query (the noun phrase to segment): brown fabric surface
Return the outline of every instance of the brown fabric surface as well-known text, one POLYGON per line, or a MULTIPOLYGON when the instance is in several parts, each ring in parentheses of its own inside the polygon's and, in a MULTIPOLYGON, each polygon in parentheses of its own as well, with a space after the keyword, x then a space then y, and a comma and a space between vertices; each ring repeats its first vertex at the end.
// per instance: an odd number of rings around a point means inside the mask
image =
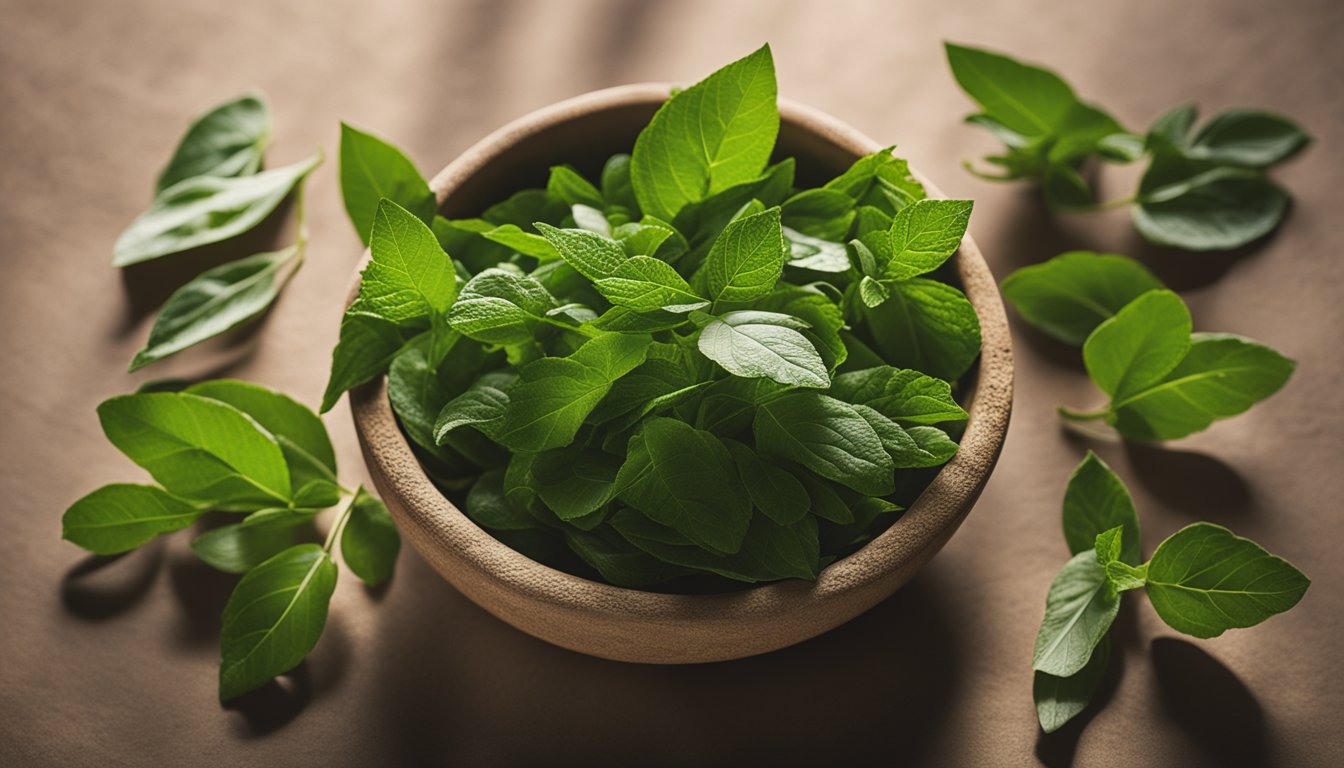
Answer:
MULTIPOLYGON (((771 764, 866 762, 930 765, 1339 765, 1343 759, 1344 560, 1340 553, 1344 404, 1338 383, 1344 374, 1338 175, 1344 164, 1344 101, 1338 81, 1344 6, 1336 2, 987 2, 983 3, 561 2, 72 2, 3 0, 0 4, 0 264, 0 520, 0 761, 6 765, 771 764), (487 131, 534 108, 598 87, 646 79, 692 81, 768 39, 774 45, 782 93, 830 112, 901 150, 949 194, 977 199, 971 230, 998 275, 1074 247, 1140 256, 1189 300, 1198 329, 1238 332, 1268 342, 1301 362, 1287 389, 1247 414, 1166 449, 1090 443, 1062 432, 1052 410, 1058 402, 1090 406, 1097 398, 1073 353, 1014 322, 1019 385, 1014 423, 996 474, 960 532, 915 581, 869 614, 819 639, 767 656, 719 665, 665 668, 608 663, 551 647, 501 624, 452 590, 406 547, 391 587, 374 595, 343 574, 325 636, 295 679, 224 709, 215 702, 218 615, 233 581, 194 561, 181 534, 98 569, 58 535, 67 504, 100 484, 143 476, 101 437, 94 406, 153 377, 215 373, 255 380, 316 403, 323 385, 345 288, 360 250, 340 205, 334 157, 341 118, 393 138, 430 174, 487 131), (959 169, 960 159, 994 148, 988 136, 958 121, 971 107, 950 79, 938 43, 945 38, 998 47, 1051 65, 1137 128, 1176 103, 1267 106, 1301 119, 1318 144, 1278 174, 1298 200, 1285 228, 1266 242, 1235 255, 1182 254, 1145 247, 1121 213, 1052 219, 1028 189, 982 183, 959 169), (1068 556, 1059 527, 1059 502, 1069 473, 1090 444, 1123 475, 1140 506, 1146 552, 1179 526, 1199 518, 1225 524, 1295 562, 1315 583, 1293 612, 1212 641, 1186 641, 1164 626, 1144 601, 1130 598, 1114 632, 1113 670, 1092 713, 1053 738, 1040 738, 1031 701, 1030 652, 1048 581, 1068 556), (329 158, 308 186, 313 242, 307 264, 261 328, 130 376, 123 372, 161 300, 186 277, 240 251, 223 247, 118 272, 107 265, 117 233, 149 200, 154 177, 191 114, 254 85, 268 93, 277 123, 271 165, 294 161, 323 145, 329 158)), ((350 484, 364 472, 344 403, 327 418, 350 484)), ((1133 169, 1106 170, 1105 197, 1127 193, 1133 169)), ((274 224, 247 239, 256 250, 290 236, 274 224)))

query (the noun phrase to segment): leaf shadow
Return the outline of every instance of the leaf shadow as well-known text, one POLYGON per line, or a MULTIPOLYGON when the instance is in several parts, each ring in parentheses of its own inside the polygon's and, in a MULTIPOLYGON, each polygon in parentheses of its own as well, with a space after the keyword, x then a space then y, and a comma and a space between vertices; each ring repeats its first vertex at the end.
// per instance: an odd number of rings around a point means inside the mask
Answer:
POLYGON ((101 621, 120 615, 134 606, 147 594, 159 571, 163 558, 163 544, 156 540, 132 552, 110 556, 90 555, 82 559, 67 571, 60 583, 61 600, 66 610, 84 620, 101 621))
POLYGON ((1239 472, 1216 457, 1200 452, 1170 448, 1166 446, 1125 441, 1124 448, 1130 465, 1142 488, 1167 506, 1221 521, 1250 515, 1254 509, 1252 489, 1239 472))
POLYGON ((1210 757, 1212 764, 1223 766, 1259 766, 1267 764, 1268 746, 1263 712, 1255 696, 1239 678, 1218 660, 1192 643, 1174 637, 1160 637, 1151 642, 1151 655, 1156 676, 1159 699, 1168 718, 1175 723, 1210 757))
POLYGON ((296 718, 316 698, 334 693, 340 686, 349 662, 349 642, 335 610, 328 613, 327 622, 318 644, 311 653, 292 670, 269 681, 261 687, 220 705, 224 709, 236 712, 241 716, 235 719, 235 731, 243 738, 262 738, 277 732, 296 718))
POLYGON ((223 610, 240 576, 215 569, 188 552, 172 558, 168 564, 169 581, 172 592, 178 603, 181 619, 173 640, 180 647, 189 649, 218 644, 223 610))
MULTIPOLYGON (((1049 768, 1063 768, 1073 764, 1081 735, 1093 718, 1099 714, 1114 696, 1123 677, 1126 664, 1124 651, 1112 636, 1112 648, 1107 669, 1091 701, 1083 711, 1053 733, 1038 732, 1035 753, 1039 761, 1049 768)), ((1124 645, 1131 644, 1128 639, 1124 645)), ((1134 622, 1130 620, 1131 628, 1134 622)))

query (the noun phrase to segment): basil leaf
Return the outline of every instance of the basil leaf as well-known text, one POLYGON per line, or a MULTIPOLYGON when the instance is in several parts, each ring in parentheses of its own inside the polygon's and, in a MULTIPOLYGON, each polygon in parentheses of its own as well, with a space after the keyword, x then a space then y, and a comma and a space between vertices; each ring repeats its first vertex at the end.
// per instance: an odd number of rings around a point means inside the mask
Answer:
POLYGON ((607 393, 613 382, 643 362, 651 339, 647 335, 605 334, 590 340, 566 358, 545 357, 529 363, 520 371, 518 384, 508 393, 510 401, 495 437, 500 443, 514 450, 541 451, 568 446, 590 412, 607 393))
POLYGON ((269 509, 250 514, 243 522, 224 526, 206 532, 191 541, 191 549, 200 559, 212 567, 228 573, 245 573, 283 551, 299 543, 303 533, 302 526, 313 521, 314 512, 280 509, 269 509))
POLYGON ((543 237, 551 243, 564 261, 585 277, 594 282, 614 275, 618 268, 627 258, 621 246, 610 238, 584 229, 560 229, 539 222, 537 227, 543 237))
POLYGON ((702 354, 720 365, 731 374, 747 378, 768 378, 781 384, 825 388, 830 382, 827 368, 814 346, 798 329, 807 327, 806 323, 789 315, 759 311, 736 311, 709 320, 698 339, 698 347, 702 354))
POLYGON ((778 208, 772 208, 759 213, 739 218, 729 223, 715 241, 706 258, 704 267, 705 281, 710 297, 716 302, 746 301, 763 296, 771 291, 779 280, 788 251, 784 241, 778 208))
POLYGON ((708 306, 709 302, 697 295, 675 269, 663 261, 646 256, 632 256, 620 263, 610 277, 605 277, 594 281, 598 291, 613 304, 640 312, 663 310, 675 313, 687 312, 708 306))
POLYGON ((689 245, 684 237, 671 225, 650 217, 645 217, 643 221, 623 224, 615 228, 613 235, 616 240, 621 243, 627 256, 652 256, 666 262, 674 262, 689 250, 689 245))
POLYGON ((1305 148, 1312 140, 1296 123, 1281 115, 1259 110, 1234 109, 1222 112, 1206 123, 1195 137, 1186 154, 1192 158, 1253 168, 1263 168, 1285 161, 1305 148))
POLYGON ((330 410, 343 393, 385 372, 394 357, 407 341, 398 325, 377 315, 347 312, 342 319, 337 346, 333 349, 331 370, 319 412, 324 413, 330 410))
POLYGON ((687 204, 699 201, 759 175, 770 157, 779 128, 774 66, 768 44, 745 58, 724 67, 698 83, 672 96, 658 111, 637 138, 631 161, 631 180, 641 211, 671 221, 687 204))
POLYGON ((499 345, 515 345, 532 341, 538 327, 548 321, 548 312, 559 305, 540 282, 529 276, 522 276, 502 269, 492 268, 480 272, 462 287, 457 299, 447 312, 447 322, 455 330, 470 338, 483 343, 499 345))
POLYGON ((1159 545, 1148 565, 1147 593, 1158 615, 1173 629, 1200 638, 1217 637, 1228 629, 1253 626, 1296 605, 1310 585, 1310 580, 1284 560, 1272 555, 1250 540, 1236 536, 1226 528, 1208 523, 1195 523, 1180 530, 1159 545))
POLYGON ((1003 295, 1029 323, 1048 335, 1065 343, 1080 346, 1098 325, 1113 316, 1130 302, 1149 291, 1163 289, 1162 283, 1138 262, 1124 256, 1071 250, 1043 263, 1022 268, 1009 275, 1001 284, 1003 295))
POLYGON ((953 75, 963 90, 982 107, 987 115, 1011 131, 1027 137, 1053 134, 1078 100, 1070 86, 1054 73, 1042 68, 1025 64, 1005 56, 982 50, 946 43, 945 48, 953 75))
POLYGON ((359 295, 348 311, 375 315, 400 324, 443 313, 452 303, 458 290, 455 268, 428 226, 394 202, 384 199, 377 205, 369 238, 371 259, 361 276, 359 295))
POLYGON ((433 427, 434 439, 441 445, 447 441, 450 432, 463 426, 472 426, 489 436, 494 437, 509 403, 509 392, 517 381, 517 374, 511 371, 497 371, 484 374, 464 392, 446 403, 439 412, 433 427))
POLYGON ((392 574, 400 547, 400 537, 393 521, 382 501, 371 495, 361 485, 352 501, 348 519, 340 537, 342 559, 355 575, 370 586, 376 586, 386 581, 392 574))
POLYGON ((184 180, 161 192, 148 209, 127 227, 114 245, 113 266, 123 267, 228 239, 252 229, 270 214, 300 181, 321 162, 321 154, 299 163, 245 177, 198 176, 184 180))
POLYGON ((1093 550, 1097 536, 1118 526, 1122 529, 1120 559, 1135 566, 1141 562, 1139 522, 1133 501, 1124 485, 1109 467, 1090 451, 1070 477, 1063 501, 1063 527, 1065 539, 1071 552, 1075 555, 1093 550))
POLYGON ((1084 710, 1099 686, 1109 662, 1110 650, 1109 638, 1103 637, 1082 669, 1073 675, 1065 677, 1059 677, 1038 671, 1034 673, 1033 692, 1039 723, 1045 733, 1053 733, 1084 710))
POLYGON ((286 395, 246 381, 223 379, 216 379, 191 385, 184 392, 226 403, 245 413, 278 439, 284 438, 328 470, 333 478, 337 468, 334 449, 321 419, 309 409, 286 395))
POLYGON ((1087 663, 1095 648, 1102 640, 1118 612, 1119 598, 1107 583, 1105 570, 1098 562, 1094 551, 1090 548, 1072 557, 1052 582, 1047 597, 1045 614, 1035 642, 1032 669, 1059 677, 1067 677, 1079 673, 1087 663))
POLYGON ((946 382, 915 371, 887 366, 881 366, 838 374, 831 384, 831 395, 852 404, 869 406, 888 418, 905 425, 930 425, 948 422, 965 422, 969 415, 953 398, 950 385, 946 382))
POLYGON ((221 638, 220 699, 226 702, 260 686, 272 678, 295 667, 315 645, 324 627, 330 600, 337 581, 337 567, 318 544, 302 544, 284 551, 248 572, 236 586, 223 612, 221 638))
POLYGON ((600 191, 570 166, 561 165, 551 167, 546 190, 552 196, 571 206, 582 205, 600 210, 606 207, 607 203, 600 191))
POLYGON ((342 123, 339 154, 339 175, 344 205, 353 226, 364 245, 369 244, 377 210, 383 199, 390 200, 427 225, 433 220, 437 206, 434 194, 410 160, 397 148, 379 138, 342 123))
POLYGON ((274 438, 243 413, 227 404, 190 394, 174 393, 146 393, 113 397, 99 405, 98 414, 107 438, 133 461, 148 471, 168 492, 181 498, 226 509, 248 510, 288 504, 290 497, 290 479, 284 456, 274 438))
POLYGON ((1131 209, 1134 225, 1149 242, 1190 250, 1224 250, 1240 247, 1269 233, 1279 224, 1286 212, 1289 198, 1286 192, 1258 172, 1228 167, 1206 168, 1177 157, 1158 154, 1141 182, 1138 201, 1131 209))
POLYGON ((200 176, 223 177, 247 176, 257 172, 261 165, 264 152, 271 136, 271 119, 266 105, 258 95, 248 94, 220 105, 196 119, 181 140, 168 164, 161 172, 156 185, 157 194, 186 179, 200 176))
POLYGON ((64 514, 62 521, 62 538, 98 555, 111 555, 135 549, 160 534, 182 529, 196 521, 203 511, 153 486, 126 484, 110 484, 98 489, 76 501, 64 514))
POLYGON ((617 498, 646 514, 655 522, 668 526, 702 547, 723 554, 736 553, 742 546, 751 519, 751 504, 732 465, 728 449, 713 435, 674 419, 655 417, 646 421, 639 434, 631 440, 626 458, 616 478, 617 498))
POLYGON ((596 450, 549 450, 537 455, 532 467, 532 476, 538 496, 559 519, 568 521, 583 517, 603 508, 616 496, 615 482, 622 462, 620 458, 596 450))
MULTIPOLYGON (((865 215, 871 220, 874 215, 889 217, 907 205, 925 198, 926 193, 923 187, 910 172, 907 161, 891 154, 895 147, 890 147, 859 159, 843 174, 827 183, 824 188, 845 193, 856 202, 861 231, 865 215)), ((886 226, 876 227, 884 229, 890 226, 889 221, 886 226)))
POLYGON ((145 346, 136 354, 128 370, 133 371, 201 342, 236 328, 264 313, 274 301, 279 291, 276 278, 282 268, 294 261, 299 252, 297 245, 280 251, 259 254, 221 265, 205 271, 175 291, 159 311, 145 346))
POLYGON ((862 240, 875 256, 877 272, 869 274, 875 279, 903 280, 933 271, 943 264, 958 248, 967 228, 973 204, 967 200, 919 200, 901 209, 894 215, 890 229, 884 232, 872 232, 862 240))
POLYGON ((915 369, 951 381, 963 375, 979 355, 981 338, 979 321, 974 307, 957 288, 921 277, 890 283, 891 299, 877 307, 864 307, 862 311, 866 324, 885 360, 893 365, 915 369))
POLYGON ((1207 428, 1213 421, 1239 414, 1278 391, 1291 376, 1296 363, 1274 350, 1251 340, 1229 334, 1192 333, 1190 348, 1180 362, 1160 379, 1112 401, 1110 422, 1126 437, 1142 440, 1168 440, 1180 438, 1207 428))
POLYGON ((810 507, 807 490, 797 478, 784 468, 760 458, 751 448, 737 441, 725 440, 737 468, 743 484, 753 505, 780 526, 789 526, 806 517, 810 507))
POLYGON ((803 391, 789 394, 762 404, 757 408, 753 426, 757 449, 761 454, 795 461, 822 476, 869 495, 886 495, 894 490, 894 465, 877 434, 865 419, 851 405, 819 393, 803 391))
POLYGON ((1165 289, 1146 292, 1098 326, 1089 336, 1083 346, 1083 358, 1090 377, 1101 390, 1118 401, 1157 382, 1179 364, 1190 348, 1191 320, 1186 304, 1174 293, 1165 289))
POLYGON ((560 254, 550 242, 543 237, 539 235, 524 231, 518 226, 511 224, 504 224, 481 234, 487 239, 505 246, 519 253, 534 257, 541 261, 550 261, 560 259, 560 254))

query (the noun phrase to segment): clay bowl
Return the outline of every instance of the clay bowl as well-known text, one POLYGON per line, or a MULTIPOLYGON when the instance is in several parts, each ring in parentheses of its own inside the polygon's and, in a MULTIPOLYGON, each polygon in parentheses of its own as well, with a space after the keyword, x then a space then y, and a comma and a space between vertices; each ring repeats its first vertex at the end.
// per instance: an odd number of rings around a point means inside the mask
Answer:
MULTIPOLYGON (((826 632, 871 608, 908 581, 950 539, 982 491, 1003 445, 1011 408, 1013 368, 1008 327, 995 282, 975 243, 967 236, 955 257, 955 268, 982 324, 983 350, 978 367, 966 376, 970 417, 959 452, 896 523, 857 552, 826 567, 814 583, 790 580, 723 594, 678 595, 639 591, 598 583, 541 565, 507 547, 468 519, 427 479, 396 422, 381 378, 351 392, 354 421, 371 476, 401 530, 417 551, 454 587, 500 619, 536 637, 576 651, 615 660, 650 663, 698 663, 740 658, 782 648, 826 632)), ((548 167, 568 161, 593 178, 608 154, 630 150, 638 133, 670 92, 666 84, 638 84, 594 92, 538 110, 494 132, 448 165, 431 181, 442 213, 450 217, 469 217, 521 187, 544 186, 548 167)), ((777 156, 797 157, 800 186, 822 182, 882 146, 835 119, 810 108, 782 99, 777 156)), ((925 181, 931 197, 944 196, 925 181)))

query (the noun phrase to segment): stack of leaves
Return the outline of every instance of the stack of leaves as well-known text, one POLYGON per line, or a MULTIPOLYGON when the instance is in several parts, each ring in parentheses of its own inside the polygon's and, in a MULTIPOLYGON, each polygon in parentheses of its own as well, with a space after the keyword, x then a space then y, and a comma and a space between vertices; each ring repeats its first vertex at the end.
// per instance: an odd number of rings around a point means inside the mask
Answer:
POLYGON ((258 226, 298 186, 298 236, 295 244, 276 252, 259 253, 208 269, 175 291, 160 310, 146 344, 129 365, 132 371, 238 327, 264 313, 302 264, 307 239, 301 197, 303 180, 321 161, 321 154, 289 166, 261 172, 263 155, 272 135, 269 111, 257 95, 247 95, 219 106, 194 121, 159 178, 153 203, 122 234, 114 246, 113 266, 124 267, 234 238, 258 226))
POLYGON ((295 667, 318 641, 338 575, 331 554, 338 541, 346 565, 368 585, 380 584, 390 577, 401 540, 383 504, 361 488, 350 492, 337 483, 335 453, 321 420, 310 409, 281 394, 243 381, 215 380, 196 384, 176 392, 145 392, 112 398, 99 405, 98 412, 107 439, 150 474, 159 485, 111 483, 74 502, 63 517, 63 537, 97 555, 113 555, 133 550, 158 536, 185 528, 211 512, 243 517, 240 521, 209 529, 191 543, 192 550, 211 567, 242 575, 223 613, 219 691, 222 701, 236 697, 295 667), (314 519, 321 510, 338 505, 346 494, 351 497, 322 545, 314 543, 314 519))
POLYGON ((1005 145, 1005 152, 985 159, 1003 170, 995 175, 971 171, 990 180, 1030 179, 1041 185, 1047 204, 1054 210, 1082 212, 1130 204, 1133 221, 1140 233, 1153 243, 1191 250, 1233 249, 1264 236, 1277 226, 1286 212, 1289 195, 1266 177, 1265 170, 1292 157, 1310 143, 1310 139, 1290 118, 1260 110, 1234 109, 1221 112, 1194 133, 1195 107, 1182 105, 1159 118, 1144 137, 1133 134, 1102 110, 1079 99, 1069 85, 1054 72, 983 50, 949 44, 945 47, 954 78, 983 111, 966 119, 988 130, 1005 145), (1099 205, 1080 168, 1091 157, 1127 164, 1148 155, 1150 163, 1134 196, 1099 205))
POLYGON ((980 354, 976 310, 945 277, 972 210, 969 201, 929 200, 904 163, 885 150, 864 158, 820 188, 795 190, 792 158, 769 164, 779 127, 773 61, 766 47, 673 95, 641 133, 631 153, 611 156, 595 185, 570 166, 553 167, 545 189, 525 189, 470 220, 438 217, 429 187, 399 150, 347 126, 342 134, 341 176, 347 211, 372 253, 358 296, 343 319, 323 408, 330 408, 343 391, 387 372, 390 401, 423 466, 445 489, 465 489, 466 514, 507 543, 538 560, 629 587, 716 576, 743 582, 816 577, 823 565, 851 551, 887 525, 956 451, 955 437, 967 417, 952 388, 980 354))
POLYGON ((1126 438, 1142 441, 1175 440, 1206 429, 1216 420, 1238 415, 1279 390, 1291 376, 1296 363, 1267 346, 1235 334, 1192 332, 1192 317, 1183 301, 1136 261, 1122 256, 1076 251, 1015 271, 1001 283, 1004 296, 1030 324, 1065 343, 1082 346, 1083 360, 1091 379, 1110 399, 1105 409, 1082 414, 1062 407, 1059 413, 1070 420, 1104 420, 1126 438))
POLYGON ((1298 604, 1311 582, 1289 563, 1223 527, 1202 521, 1186 526, 1160 543, 1147 563, 1142 560, 1139 522, 1129 491, 1107 465, 1090 452, 1071 477, 1063 503, 1064 537, 1073 556, 1051 583, 1033 654, 1034 694, 1040 726, 1049 734, 1085 709, 1103 677, 1110 656, 1107 633, 1118 612, 1122 592, 1143 588, 1159 617, 1174 630, 1199 638, 1217 637, 1228 629, 1251 627, 1298 604))

